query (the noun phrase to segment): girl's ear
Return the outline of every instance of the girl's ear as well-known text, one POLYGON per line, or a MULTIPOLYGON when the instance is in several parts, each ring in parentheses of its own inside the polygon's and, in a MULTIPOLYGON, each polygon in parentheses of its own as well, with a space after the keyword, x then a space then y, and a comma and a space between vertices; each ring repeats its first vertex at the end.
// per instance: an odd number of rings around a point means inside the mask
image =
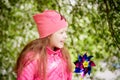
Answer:
POLYGON ((48 43, 49 45, 50 41, 51 36, 50 34, 47 38, 48 39, 48 43))
POLYGON ((50 36, 48 36, 48 40, 50 40, 50 36))
POLYGON ((52 34, 48 36, 48 40, 50 40, 50 39, 52 35, 52 34))

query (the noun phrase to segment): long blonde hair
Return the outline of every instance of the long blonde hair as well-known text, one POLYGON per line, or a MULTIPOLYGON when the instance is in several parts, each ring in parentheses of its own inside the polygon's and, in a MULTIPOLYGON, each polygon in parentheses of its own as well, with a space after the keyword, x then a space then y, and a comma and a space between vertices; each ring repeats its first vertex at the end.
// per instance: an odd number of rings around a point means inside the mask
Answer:
MULTIPOLYGON (((49 41, 48 37, 44 38, 34 40, 27 44, 21 52, 17 60, 15 70, 17 74, 20 74, 25 66, 29 64, 29 62, 31 62, 33 60, 37 59, 38 61, 38 65, 39 69, 38 67, 38 73, 37 74, 42 77, 43 77, 44 80, 46 79, 46 69, 47 59, 46 55, 47 57, 46 51, 46 47, 49 42, 49 41), (29 51, 33 51, 34 53, 35 54, 31 54, 33 55, 28 58, 29 57, 27 57, 28 53, 29 51), (27 58, 26 60, 26 56, 27 58), (37 57, 39 58, 36 58, 37 57)), ((70 56, 68 51, 65 47, 63 48, 62 49, 63 60, 64 58, 67 64, 67 69, 68 73, 71 72, 72 72, 72 65, 70 56)))

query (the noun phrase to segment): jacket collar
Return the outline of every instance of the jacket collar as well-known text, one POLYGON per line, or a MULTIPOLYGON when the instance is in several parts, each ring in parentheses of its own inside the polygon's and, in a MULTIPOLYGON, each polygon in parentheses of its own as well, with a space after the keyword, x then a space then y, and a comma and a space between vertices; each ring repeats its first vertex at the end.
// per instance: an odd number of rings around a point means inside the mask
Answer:
POLYGON ((56 50, 55 51, 51 49, 51 48, 47 46, 47 48, 46 46, 47 54, 52 55, 56 55, 61 56, 62 54, 61 53, 61 49, 59 48, 56 50))

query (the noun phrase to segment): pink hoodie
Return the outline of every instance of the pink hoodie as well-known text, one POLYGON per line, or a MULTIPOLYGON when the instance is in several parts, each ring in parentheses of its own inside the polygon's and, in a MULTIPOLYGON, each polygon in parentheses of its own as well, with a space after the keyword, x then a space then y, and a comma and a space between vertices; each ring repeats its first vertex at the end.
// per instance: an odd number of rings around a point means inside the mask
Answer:
MULTIPOLYGON (((66 62, 62 59, 61 50, 59 49, 56 51, 51 50, 48 46, 47 49, 48 57, 47 64, 48 62, 47 66, 48 64, 47 69, 47 80, 72 80, 72 73, 67 73, 66 69, 67 67, 66 66, 66 62)), ((38 76, 36 75, 37 69, 36 71, 37 61, 33 61, 30 63, 25 67, 24 68, 21 74, 17 76, 17 80, 43 80, 38 76)))

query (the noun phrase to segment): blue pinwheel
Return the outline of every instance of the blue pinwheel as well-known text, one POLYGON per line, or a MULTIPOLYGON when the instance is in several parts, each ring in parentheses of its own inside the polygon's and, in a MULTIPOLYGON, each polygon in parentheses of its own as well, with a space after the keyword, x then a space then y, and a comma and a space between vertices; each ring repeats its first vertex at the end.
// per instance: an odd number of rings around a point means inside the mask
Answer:
POLYGON ((78 60, 74 62, 75 66, 75 68, 74 72, 77 73, 81 73, 82 78, 83 77, 88 73, 90 75, 92 67, 93 66, 95 66, 95 63, 94 62, 90 60, 93 56, 87 56, 86 52, 83 56, 78 55, 80 56, 78 56, 78 60))

